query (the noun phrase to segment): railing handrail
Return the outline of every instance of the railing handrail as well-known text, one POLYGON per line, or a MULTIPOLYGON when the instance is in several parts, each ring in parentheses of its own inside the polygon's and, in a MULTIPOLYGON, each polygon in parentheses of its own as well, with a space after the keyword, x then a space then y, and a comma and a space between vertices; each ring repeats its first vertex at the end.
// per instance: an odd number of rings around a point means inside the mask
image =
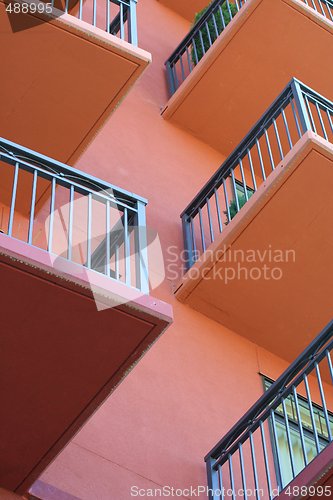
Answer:
POLYGON ((217 5, 226 1, 227 0, 214 0, 208 7, 206 12, 202 15, 187 34, 181 41, 176 48, 165 62, 165 64, 172 62, 173 60, 178 54, 184 46, 186 46, 193 36, 202 26, 207 20, 217 5))
MULTIPOLYGON (((65 176, 71 177, 75 177, 76 182, 80 181, 82 185, 91 189, 92 186, 102 191, 112 191, 116 199, 118 195, 122 197, 128 202, 132 203, 138 201, 146 205, 148 203, 147 199, 140 196, 96 177, 42 154, 8 140, 0 137, 0 156, 4 152, 15 161, 16 158, 19 162, 26 160, 34 161, 37 165, 42 166, 47 169, 47 173, 60 178, 60 179, 65 176), (54 171, 55 166, 59 171, 54 171), (5 151, 7 147, 9 151, 5 151)), ((34 168, 37 166, 32 164, 31 167, 34 168)))
MULTIPOLYGON (((217 170, 211 177, 183 211, 180 216, 182 218, 186 216, 190 217, 200 208, 205 204, 206 199, 213 191, 217 183, 237 162, 242 155, 242 153, 251 147, 255 141, 256 137, 265 126, 268 121, 273 118, 275 114, 283 108, 284 100, 287 102, 293 91, 291 85, 296 84, 300 86, 303 92, 309 95, 315 100, 322 104, 332 104, 330 100, 326 98, 295 78, 292 79, 248 133, 217 170)), ((307 131, 303 129, 303 134, 307 131)))
POLYGON ((97 4, 97 0, 92 0, 92 21, 86 20, 83 10, 87 3, 82 0, 78 0, 72 10, 69 6, 68 0, 66 1, 64 9, 55 6, 55 0, 51 0, 52 12, 48 13, 52 18, 57 18, 63 14, 67 14, 104 31, 113 36, 120 32, 120 38, 127 41, 136 47, 138 44, 137 26, 136 11, 136 7, 138 0, 105 0, 106 10, 105 28, 98 26, 98 16, 99 10, 97 4), (111 19, 110 4, 119 5, 119 11, 114 18, 111 19), (127 38, 125 35, 125 23, 128 23, 127 38), (76 6, 75 12, 79 15, 74 14, 73 10, 76 6))
POLYGON ((285 371, 257 401, 230 430, 211 450, 205 457, 206 462, 211 459, 219 459, 220 455, 232 451, 228 449, 232 443, 241 438, 248 430, 250 426, 254 424, 254 421, 264 420, 262 413, 271 411, 273 407, 279 406, 281 400, 286 393, 291 390, 290 385, 294 385, 296 376, 300 373, 306 371, 308 364, 314 361, 319 352, 323 347, 328 348, 327 343, 332 340, 333 334, 333 320, 332 320, 285 371))
POLYGON ((264 114, 250 130, 243 140, 238 145, 206 183, 193 199, 182 212, 180 216, 182 219, 185 215, 189 217, 203 204, 213 189, 215 185, 219 180, 235 163, 243 151, 250 147, 251 143, 254 139, 255 135, 263 128, 267 120, 272 117, 280 109, 282 100, 287 99, 290 95, 292 82, 298 82, 298 79, 293 78, 275 100, 272 105, 268 108, 264 114))

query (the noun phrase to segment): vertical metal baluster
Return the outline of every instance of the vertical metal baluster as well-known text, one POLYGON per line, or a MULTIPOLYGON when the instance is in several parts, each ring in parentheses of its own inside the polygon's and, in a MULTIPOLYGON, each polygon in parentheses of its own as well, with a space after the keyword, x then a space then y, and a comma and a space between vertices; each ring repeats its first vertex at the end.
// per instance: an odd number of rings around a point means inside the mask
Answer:
POLYGON ((275 166, 273 156, 272 154, 270 142, 267 129, 265 127, 265 137, 268 150, 270 161, 272 169, 273 172, 275 168, 275 166))
POLYGON ((326 352, 326 356, 328 364, 331 377, 333 383, 333 368, 332 361, 330 355, 330 353, 327 349, 326 352))
POLYGON ((282 478, 281 463, 282 463, 280 454, 280 450, 277 435, 275 417, 274 410, 271 410, 270 413, 272 424, 272 431, 274 446, 274 448, 276 452, 277 460, 277 468, 280 482, 281 482, 280 486, 282 487, 282 478))
POLYGON ((239 202, 236 185, 234 173, 234 169, 231 169, 231 177, 234 194, 234 198, 236 203, 237 212, 239 212, 240 208, 239 202))
POLYGON ((184 63, 183 65, 182 55, 180 55, 180 60, 179 58, 181 69, 182 81, 184 81, 186 77, 185 76, 184 63))
POLYGON ((199 35, 202 51, 203 56, 206 52, 203 40, 203 38, 202 33, 200 28, 199 33, 199 35))
POLYGON ((229 13, 230 19, 231 20, 233 16, 232 17, 232 12, 230 6, 229 0, 226 0, 227 8, 229 13))
POLYGON ((106 274, 109 278, 110 276, 110 270, 111 250, 111 242, 110 221, 110 202, 108 199, 106 202, 106 274))
POLYGON ((311 0, 314 10, 318 12, 316 5, 314 0, 311 0))
POLYGON ((191 268, 195 261, 193 254, 194 249, 193 242, 195 246, 192 233, 194 227, 191 227, 192 218, 186 213, 181 216, 182 222, 183 235, 184 243, 184 247, 186 254, 185 267, 186 271, 191 268))
POLYGON ((263 423, 264 422, 260 421, 260 428, 261 432, 262 444, 264 456, 265 468, 267 483, 269 494, 269 500, 273 500, 272 491, 272 485, 270 476, 269 463, 268 459, 266 442, 263 423))
POLYGON ((291 88, 295 104, 301 125, 302 133, 306 133, 308 131, 312 130, 311 124, 305 101, 305 95, 301 84, 297 79, 293 79, 291 83, 291 88))
POLYGON ((264 182, 266 179, 266 175, 263 160, 261 151, 260 144, 258 139, 256 139, 256 145, 258 153, 259 159, 262 175, 264 182))
POLYGON ((247 154, 249 161, 251 175, 254 188, 254 191, 257 191, 257 186, 256 182, 255 173, 254 171, 252 158, 251 154, 250 149, 247 149, 247 154))
POLYGON ((300 139, 302 136, 302 134, 300 126, 298 117, 296 111, 294 101, 291 97, 290 102, 291 106, 297 129, 297 131, 300 139))
POLYGON ((324 137, 327 141, 328 140, 328 136, 327 135, 325 126, 322 118, 321 111, 317 102, 316 103, 316 107, 320 122, 322 130, 323 130, 324 137))
POLYGON ((176 66, 176 62, 175 62, 171 69, 172 71, 175 87, 175 89, 178 89, 179 85, 179 82, 177 74, 176 66))
POLYGON ((321 0, 319 0, 319 5, 323 16, 326 17, 327 17, 324 10, 322 5, 321 0))
POLYGON ((129 0, 128 17, 127 26, 128 24, 128 41, 134 45, 135 46, 139 45, 138 44, 137 21, 137 15, 136 11, 137 5, 137 0, 129 0))
POLYGON ((70 187, 69 212, 68 225, 68 243, 67 256, 68 260, 72 260, 72 243, 73 223, 73 219, 74 199, 74 187, 72 184, 70 187))
POLYGON ((293 392, 295 404, 297 419, 298 427, 300 435, 302 449, 304 462, 305 466, 308 465, 308 461, 307 456, 305 443, 304 439, 304 435, 302 423, 301 416, 298 403, 298 398, 295 385, 294 387, 293 385, 293 392))
POLYGON ((206 250, 206 246, 204 233, 202 217, 202 211, 200 207, 199 209, 199 217, 200 227, 201 239, 203 252, 207 251, 206 250))
POLYGON ((232 500, 236 500, 235 491, 234 477, 233 470, 232 461, 232 457, 229 453, 228 458, 229 471, 230 479, 231 490, 232 496, 232 500))
POLYGON ((221 5, 219 5, 219 11, 221 18, 221 20, 223 27, 224 30, 226 28, 226 24, 224 18, 223 11, 221 7, 221 5))
POLYGON ((332 440, 332 434, 330 426, 329 418, 328 413, 326 402, 325 394, 323 388, 321 376, 319 366, 317 362, 314 363, 319 389, 322 402, 322 406, 324 414, 326 424, 327 428, 328 436, 330 443, 332 440))
POLYGON ((327 108, 327 114, 331 129, 332 133, 333 131, 333 125, 329 110, 327 108))
POLYGON ((149 293, 149 286, 148 263, 148 250, 146 216, 146 204, 138 200, 137 205, 137 217, 136 215, 137 228, 135 228, 137 241, 136 242, 136 274, 137 288, 139 288, 142 293, 147 294, 149 293))
POLYGON ((206 31, 208 36, 209 46, 211 47, 213 42, 212 41, 210 32, 209 27, 207 22, 206 20, 205 25, 206 31))
POLYGON ((284 108, 283 110, 282 108, 282 115, 286 131, 289 145, 290 149, 292 149, 293 145, 290 134, 289 128, 286 117, 284 108))
POLYGON ((279 133, 276 121, 277 120, 273 119, 273 124, 276 137, 278 145, 278 147, 280 155, 280 159, 283 160, 284 156, 281 144, 279 133))
MULTIPOLYGON (((107 33, 110 33, 110 4, 111 0, 106 0, 106 29, 107 33)), ((82 0, 79 1, 82 2, 82 0)))
POLYGON ((316 127, 315 124, 312 113, 310 105, 308 98, 309 97, 305 94, 304 93, 304 97, 307 109, 311 124, 313 133, 314 132, 317 133, 316 127))
POLYGON ((68 13, 69 0, 66 0, 65 3, 65 13, 68 13))
POLYGON ((194 36, 192 39, 192 44, 195 57, 195 61, 197 65, 199 61, 197 50, 195 38, 194 36))
POLYGON ((192 239, 192 241, 193 247, 192 245, 194 256, 194 261, 198 260, 197 259, 197 250, 195 237, 195 233, 193 221, 193 219, 191 216, 190 221, 190 227, 192 239))
POLYGON ((248 201, 249 197, 248 196, 247 187, 245 179, 245 177, 242 160, 243 159, 239 158, 239 163, 241 174, 243 187, 244 189, 244 193, 246 201, 248 201))
POLYGON ((125 38, 124 21, 124 6, 121 0, 119 5, 120 9, 120 37, 123 41, 125 38))
POLYGON ((209 224, 209 228, 210 234, 211 243, 215 242, 214 241, 214 233, 212 221, 210 205, 210 201, 208 197, 206 199, 207 208, 207 212, 209 224))
POLYGON ((91 222, 92 210, 92 195, 90 192, 88 195, 88 200, 87 221, 87 266, 89 270, 91 267, 91 228, 92 220, 91 222))
POLYGON ((208 495, 213 499, 216 500, 216 496, 215 491, 219 488, 219 466, 217 470, 216 470, 214 466, 215 461, 212 457, 208 457, 210 458, 206 461, 206 469, 207 473, 208 485, 209 490, 214 492, 212 495, 208 495))
POLYGON ((15 166, 12 191, 11 203, 9 216, 8 229, 8 236, 12 236, 13 225, 15 208, 16 198, 17 188, 19 169, 19 163, 17 162, 16 161, 15 166))
POLYGON ((97 4, 97 0, 93 0, 93 26, 96 26, 96 14, 97 4))
POLYGON ((125 281, 127 286, 131 286, 130 259, 130 246, 128 222, 128 210, 125 206, 124 211, 124 246, 125 268, 125 281))
POLYGON ((320 449, 318 435, 316 426, 313 412, 311 396, 308 382, 306 374, 303 375, 303 380, 305 385, 308 402, 313 430, 314 440, 315 438, 316 449, 318 454, 320 453, 320 449))
POLYGON ((214 188, 214 192, 216 208, 217 215, 219 228, 219 232, 222 233, 223 229, 223 225, 221 217, 219 202, 218 193, 216 188, 214 188))
POLYGON ((189 51, 188 46, 186 46, 186 50, 187 58, 188 62, 189 72, 192 72, 193 68, 193 63, 192 65, 191 57, 189 51))
POLYGON ((212 18, 215 32, 216 36, 216 40, 218 38, 219 34, 219 32, 218 27, 216 21, 215 14, 216 13, 212 12, 212 18))
POLYGON ((328 5, 326 5, 327 11, 331 19, 331 21, 333 21, 333 17, 330 5, 326 4, 328 5))
POLYGON ((37 170, 34 170, 33 177, 32 192, 31 201, 30 214, 29 221, 28 240, 28 244, 30 245, 32 244, 33 230, 34 221, 35 205, 36 198, 37 180, 37 170))
POLYGON ((225 497, 224 494, 223 479, 222 466, 221 464, 218 468, 219 480, 219 488, 221 492, 220 498, 222 499, 220 500, 224 500, 225 497))
POLYGON ((285 428, 286 428, 287 440, 290 460, 292 472, 293 479, 296 475, 295 470, 295 465, 291 440, 290 429, 289 424, 286 407, 284 398, 281 399, 283 409, 285 428))
POLYGON ((249 432, 250 445, 251 451, 252 464, 253 468, 253 472, 255 487, 255 492, 256 500, 260 500, 259 490, 259 486, 257 468, 255 452, 253 437, 253 436, 252 432, 249 432))
POLYGON ((236 4, 237 13, 240 9, 240 7, 238 1, 239 0, 235 0, 235 6, 236 4))
POLYGON ((52 253, 53 237, 54 218, 55 200, 56 180, 55 176, 52 179, 51 189, 50 208, 49 228, 48 243, 48 252, 52 253))
POLYGON ((79 19, 82 20, 83 6, 83 0, 79 0, 79 19))
POLYGON ((229 223, 231 220, 230 209, 228 197, 227 190, 226 186, 225 179, 223 179, 223 187, 225 199, 226 204, 226 208, 228 221, 229 223))
POLYGON ((115 278, 118 282, 120 280, 119 263, 119 246, 120 245, 116 244, 115 251, 115 278))
POLYGON ((244 461, 242 445, 243 444, 239 443, 238 446, 240 463, 241 473, 242 484, 244 493, 243 498, 244 496, 244 500, 247 500, 248 496, 247 495, 246 478, 245 473, 244 461))

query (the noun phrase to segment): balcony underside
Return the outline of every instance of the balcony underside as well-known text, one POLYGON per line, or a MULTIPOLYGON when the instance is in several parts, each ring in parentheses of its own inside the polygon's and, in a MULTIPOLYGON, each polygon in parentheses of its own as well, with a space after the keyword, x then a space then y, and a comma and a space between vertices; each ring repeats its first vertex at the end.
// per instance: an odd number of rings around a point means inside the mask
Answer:
POLYGON ((55 456, 130 370, 133 366, 171 322, 171 309, 169 305, 148 296, 136 297, 131 289, 95 272, 64 260, 60 270, 52 266, 47 252, 0 234, 1 302, 1 383, 0 394, 1 402, 0 423, 1 435, 0 458, 0 483, 3 488, 22 494, 26 491, 55 456), (94 299, 105 305, 106 309, 97 311, 94 299), (109 309, 116 299, 122 300, 123 304, 109 309), (94 284, 94 298, 91 292, 94 284))
POLYGON ((321 329, 332 317, 333 265, 332 261, 333 237, 331 226, 333 214, 333 201, 331 193, 333 184, 333 146, 309 131, 296 145, 224 230, 185 276, 176 294, 180 300, 286 360, 294 359, 312 340, 313 333, 321 329), (264 273, 263 266, 268 266, 269 272, 264 273), (252 270, 259 267, 260 272, 252 270))
POLYGON ((139 77, 150 61, 150 54, 118 38, 73 17, 65 14, 56 19, 46 21, 27 14, 21 16, 21 30, 13 32, 10 21, 5 10, 5 4, 0 0, 0 50, 2 67, 6 69, 1 79, 0 88, 0 105, 1 109, 0 132, 1 136, 64 162, 73 163, 86 147, 113 110, 139 77))
POLYGON ((183 17, 189 20, 193 22, 195 14, 199 12, 210 3, 209 0, 181 0, 183 1, 175 0, 158 0, 163 4, 169 8, 173 10, 183 17))
POLYGON ((330 497, 329 491, 333 492, 333 443, 331 443, 291 482, 289 486, 290 488, 281 493, 277 498, 277 500, 295 500, 299 498, 299 494, 296 494, 301 488, 313 486, 317 489, 318 493, 316 495, 312 494, 306 495, 302 493, 302 497, 306 500, 311 499, 318 499, 324 497, 322 496, 330 497), (326 487, 326 495, 321 494, 320 492, 325 490, 326 487), (294 491, 294 494, 289 493, 294 491))
POLYGON ((299 0, 249 0, 242 8, 168 102, 163 113, 163 117, 181 126, 194 135, 226 155, 232 151, 265 111, 280 91, 292 77, 296 77, 329 98, 333 99, 333 72, 329 70, 324 62, 331 59, 333 47, 333 23, 329 21, 299 0))

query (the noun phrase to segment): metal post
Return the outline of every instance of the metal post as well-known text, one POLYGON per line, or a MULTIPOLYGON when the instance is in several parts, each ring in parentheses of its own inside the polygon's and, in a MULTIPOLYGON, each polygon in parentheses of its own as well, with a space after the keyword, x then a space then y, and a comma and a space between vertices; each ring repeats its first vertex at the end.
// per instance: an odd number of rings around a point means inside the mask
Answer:
POLYGON ((137 24, 137 20, 136 11, 137 0, 129 0, 129 18, 128 22, 129 24, 128 28, 129 42, 136 46, 138 46, 137 24))
POLYGON ((167 78, 169 91, 171 96, 175 93, 176 89, 175 84, 173 73, 171 67, 171 65, 169 61, 168 60, 165 64, 166 68, 167 78))
POLYGON ((193 265, 195 263, 195 259, 193 253, 192 237, 190 223, 186 214, 185 213, 182 217, 182 223, 184 242, 184 246, 186 254, 185 269, 186 271, 190 269, 193 265))
POLYGON ((299 116, 302 129, 304 134, 308 131, 312 131, 312 128, 309 116, 307 111, 302 92, 300 83, 297 79, 293 79, 291 83, 291 87, 297 111, 299 116))
POLYGON ((137 261, 137 272, 139 273, 137 281, 137 285, 140 290, 145 294, 149 293, 148 261, 147 238, 146 213, 145 207, 146 207, 145 203, 138 201, 137 204, 137 226, 136 230, 137 240, 137 247, 136 251, 138 252, 137 261))
POLYGON ((215 460, 211 457, 209 457, 206 462, 207 477, 208 485, 208 496, 209 500, 217 500, 221 498, 221 496, 217 494, 219 490, 223 488, 219 484, 219 482, 218 471, 213 468, 213 467, 215 460))

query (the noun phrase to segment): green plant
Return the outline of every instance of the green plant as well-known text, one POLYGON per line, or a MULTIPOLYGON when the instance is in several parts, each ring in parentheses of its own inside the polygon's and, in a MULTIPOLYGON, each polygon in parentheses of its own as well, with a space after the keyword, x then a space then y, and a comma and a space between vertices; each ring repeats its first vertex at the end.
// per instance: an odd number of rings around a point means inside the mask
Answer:
MULTIPOLYGON (((223 30, 225 25, 226 27, 237 12, 237 9, 235 4, 229 2, 229 9, 226 2, 224 2, 221 7, 221 11, 217 10, 214 14, 215 20, 214 24, 213 13, 209 18, 207 23, 209 36, 205 25, 200 29, 201 37, 199 33, 193 38, 193 44, 195 44, 195 48, 192 46, 191 56, 193 64, 196 65, 203 56, 206 51, 210 48, 209 34, 212 41, 213 43, 217 37, 215 26, 216 25, 219 35, 223 30), (222 15, 223 15, 224 24, 222 20, 222 15)), ((206 12, 210 6, 210 4, 195 15, 193 26, 197 23, 206 12)))
MULTIPOLYGON (((230 220, 232 220, 239 210, 244 206, 247 201, 245 195, 246 194, 242 194, 238 193, 237 194, 239 209, 238 211, 237 206, 236 199, 234 198, 229 205, 229 208, 230 220)), ((251 189, 247 189, 248 199, 252 196, 253 192, 251 189)), ((225 209, 224 213, 227 217, 226 224, 230 223, 228 216, 228 211, 226 210, 225 209)))
MULTIPOLYGON (((231 221, 238 212, 237 208, 236 199, 233 199, 229 205, 229 209, 230 219, 231 221)), ((245 204, 247 200, 246 201, 245 195, 238 195, 238 199, 239 209, 241 209, 245 204)), ((229 221, 228 218, 228 211, 226 210, 225 209, 224 213, 227 217, 226 225, 229 221)))

